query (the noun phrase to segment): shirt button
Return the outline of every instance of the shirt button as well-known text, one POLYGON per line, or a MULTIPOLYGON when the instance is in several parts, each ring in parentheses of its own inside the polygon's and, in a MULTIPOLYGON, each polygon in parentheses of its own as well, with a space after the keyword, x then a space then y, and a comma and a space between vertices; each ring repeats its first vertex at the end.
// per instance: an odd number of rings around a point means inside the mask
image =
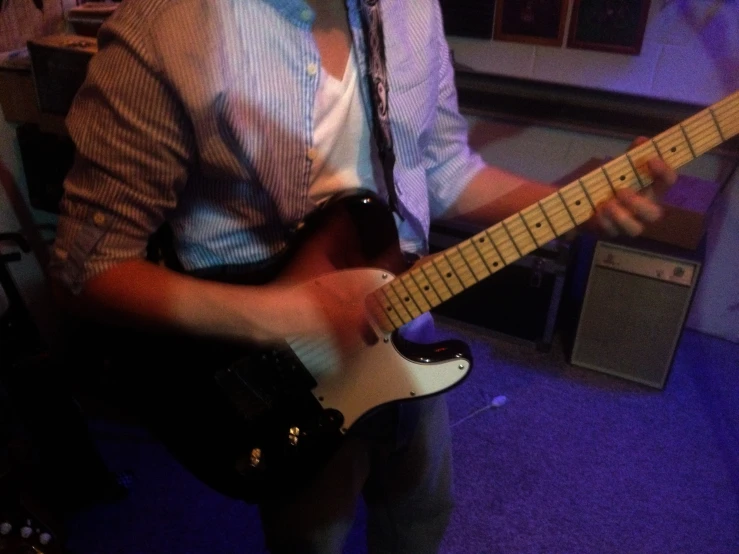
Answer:
POLYGON ((96 225, 100 226, 104 224, 105 222, 105 216, 100 212, 96 212, 93 216, 93 221, 96 225))
POLYGON ((318 68, 316 64, 314 63, 309 63, 307 67, 307 71, 310 76, 314 76, 318 73, 318 68))
POLYGON ((317 150, 314 148, 309 148, 307 152, 307 158, 311 161, 315 160, 317 156, 317 150))
POLYGON ((306 9, 301 12, 300 17, 303 21, 307 22, 308 21, 312 18, 312 14, 311 10, 306 9))

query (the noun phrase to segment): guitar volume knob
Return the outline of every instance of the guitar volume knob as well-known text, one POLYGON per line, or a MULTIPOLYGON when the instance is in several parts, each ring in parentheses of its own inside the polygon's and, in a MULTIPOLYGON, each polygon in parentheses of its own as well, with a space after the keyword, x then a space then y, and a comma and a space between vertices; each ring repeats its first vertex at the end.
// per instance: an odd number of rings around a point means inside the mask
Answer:
POLYGON ((300 429, 297 427, 292 427, 289 431, 289 435, 288 439, 291 445, 296 447, 299 441, 300 429))
POLYGON ((255 448, 251 450, 250 461, 250 465, 255 468, 261 464, 261 460, 262 452, 260 448, 255 448))

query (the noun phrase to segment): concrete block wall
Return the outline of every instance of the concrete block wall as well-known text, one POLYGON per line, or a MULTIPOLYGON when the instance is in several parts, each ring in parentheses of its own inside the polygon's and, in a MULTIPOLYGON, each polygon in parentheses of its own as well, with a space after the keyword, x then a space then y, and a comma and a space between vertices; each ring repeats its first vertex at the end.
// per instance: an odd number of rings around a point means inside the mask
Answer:
MULTIPOLYGON (((448 37, 457 63, 480 73, 528 79, 541 84, 554 83, 707 106, 739 89, 739 3, 735 0, 652 0, 641 54, 635 56, 510 42, 448 37)), ((691 328, 739 343, 739 274, 735 267, 739 252, 739 175, 728 176, 735 161, 716 155, 705 155, 682 169, 682 173, 720 182, 729 179, 723 192, 717 199, 707 234, 708 251, 700 283, 686 324, 691 328)), ((590 159, 619 155, 628 146, 627 141, 598 135, 533 126, 517 126, 470 117, 470 133, 473 144, 489 162, 540 180, 556 181, 590 159)))
POLYGON ((731 0, 652 0, 642 51, 636 56, 548 46, 542 46, 500 41, 448 37, 457 62, 481 73, 514 77, 639 95, 648 97, 708 105, 739 89, 739 2, 731 0))

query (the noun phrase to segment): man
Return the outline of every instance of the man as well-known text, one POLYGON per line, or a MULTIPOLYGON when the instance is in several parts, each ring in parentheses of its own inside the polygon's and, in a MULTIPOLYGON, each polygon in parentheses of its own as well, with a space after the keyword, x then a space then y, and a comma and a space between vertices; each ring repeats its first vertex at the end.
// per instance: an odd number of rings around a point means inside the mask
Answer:
MULTIPOLYGON (((64 303, 89 317, 146 328, 174 330, 185 335, 226 338, 269 344, 290 336, 317 334, 328 324, 358 338, 368 321, 362 302, 344 303, 339 291, 324 291, 320 298, 277 284, 246 286, 188 276, 210 268, 255 268, 277 256, 289 244, 293 229, 326 200, 347 189, 367 188, 388 199, 389 193, 373 132, 373 102, 366 76, 368 66, 360 5, 352 0, 244 0, 239 2, 183 0, 126 0, 99 33, 100 46, 67 121, 79 155, 68 177, 54 252, 54 271, 64 303), (184 274, 144 261, 148 239, 166 221, 172 228, 176 253, 184 274)), ((382 17, 400 216, 396 218, 401 248, 410 257, 427 254, 430 220, 460 216, 486 226, 532 204, 554 189, 486 165, 468 148, 465 122, 458 112, 452 71, 437 0, 382 0, 382 17)), ((380 412, 346 442, 314 482, 292 500, 266 503, 260 508, 268 546, 274 552, 339 552, 353 518, 356 499, 363 492, 369 508, 368 538, 372 552, 436 552, 451 510, 451 463, 446 408, 442 397, 380 412)), ((608 232, 640 233, 643 222, 657 219, 660 209, 649 197, 628 193, 601 206, 597 219, 608 232)), ((657 159, 650 165, 656 180, 664 186, 674 181, 675 174, 657 159)))

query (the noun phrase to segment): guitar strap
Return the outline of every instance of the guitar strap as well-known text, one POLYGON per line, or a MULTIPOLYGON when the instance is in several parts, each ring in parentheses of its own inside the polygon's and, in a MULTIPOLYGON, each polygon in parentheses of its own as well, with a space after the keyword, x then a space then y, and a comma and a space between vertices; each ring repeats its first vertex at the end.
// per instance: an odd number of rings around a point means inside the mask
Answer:
POLYGON ((384 37, 380 0, 359 0, 367 63, 370 95, 373 110, 374 135, 378 148, 379 156, 383 169, 383 175, 387 191, 389 205, 391 209, 404 219, 398 197, 399 192, 395 181, 393 169, 396 161, 393 148, 393 140, 389 116, 388 91, 384 37))

